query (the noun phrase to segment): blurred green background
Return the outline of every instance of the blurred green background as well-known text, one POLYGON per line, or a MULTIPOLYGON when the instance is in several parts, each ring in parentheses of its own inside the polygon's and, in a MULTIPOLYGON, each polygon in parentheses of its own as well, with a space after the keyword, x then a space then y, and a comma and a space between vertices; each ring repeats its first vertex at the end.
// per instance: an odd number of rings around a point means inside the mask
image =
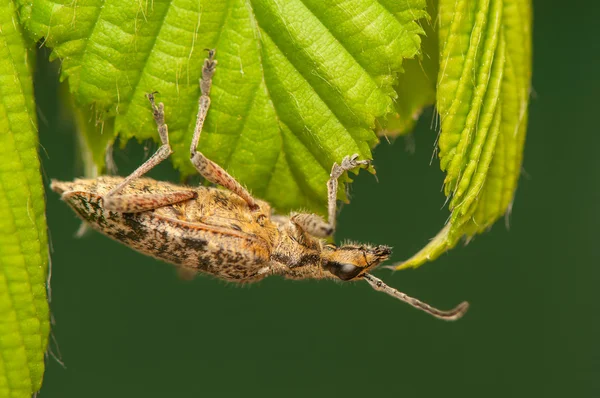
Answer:
MULTIPOLYGON (((272 396, 533 397, 600 397, 600 295, 596 294, 600 280, 600 173, 598 120, 600 55, 597 19, 600 6, 592 1, 540 1, 535 4, 533 89, 523 171, 508 230, 500 220, 489 233, 417 270, 392 273, 386 269, 375 273, 389 284, 445 310, 466 299, 473 305, 465 318, 453 324, 440 321, 370 289, 366 283, 340 284, 324 281, 287 281, 276 277, 250 286, 235 286, 204 276, 188 282, 180 280, 171 266, 136 253, 94 232, 79 240, 73 237, 80 223, 54 192, 48 192, 48 215, 52 248, 52 274, 53 352, 61 356, 66 368, 50 357, 41 397, 268 397, 272 396)), ((443 176, 436 161, 429 165, 436 133, 429 128, 433 112, 427 111, 415 131, 416 154, 406 153, 403 138, 389 145, 384 139, 375 152, 378 182, 364 171, 352 186, 352 204, 343 206, 336 241, 347 239, 394 246, 394 262, 408 258, 440 229, 448 214, 441 191, 443 176)), ((40 101, 40 134, 45 183, 51 178, 70 180, 81 174, 71 124, 55 99, 57 87, 53 68, 38 70, 36 92, 40 101)), ((120 175, 128 174, 148 155, 135 144, 115 153, 120 175)), ((158 179, 178 179, 168 164, 150 175, 158 179)))

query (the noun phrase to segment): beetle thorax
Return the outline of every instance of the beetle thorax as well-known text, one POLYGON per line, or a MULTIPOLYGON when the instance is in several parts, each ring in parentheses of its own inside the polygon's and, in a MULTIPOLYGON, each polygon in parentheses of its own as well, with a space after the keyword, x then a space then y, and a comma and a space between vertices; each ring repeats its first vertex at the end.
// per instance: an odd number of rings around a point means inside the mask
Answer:
POLYGON ((329 278, 333 276, 322 268, 322 240, 311 235, 292 223, 279 226, 279 238, 271 255, 271 261, 273 266, 279 270, 287 278, 298 279, 315 278, 319 279, 324 278, 329 278))

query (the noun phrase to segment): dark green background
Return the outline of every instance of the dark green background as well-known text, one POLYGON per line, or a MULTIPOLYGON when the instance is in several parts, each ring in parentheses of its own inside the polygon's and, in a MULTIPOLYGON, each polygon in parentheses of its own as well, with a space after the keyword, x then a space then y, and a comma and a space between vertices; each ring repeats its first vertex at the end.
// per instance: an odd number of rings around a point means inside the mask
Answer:
MULTIPOLYGON (((95 233, 76 240, 73 236, 80 223, 52 191, 48 193, 48 215, 53 251, 52 310, 55 321, 53 352, 59 351, 66 369, 50 358, 41 397, 263 397, 276 396, 521 397, 599 397, 600 393, 599 295, 595 293, 599 282, 600 173, 598 124, 600 81, 598 6, 592 1, 538 1, 535 8, 533 93, 523 171, 508 232, 502 220, 488 233, 415 271, 376 273, 391 285, 444 309, 466 299, 472 303, 471 311, 457 323, 442 322, 370 289, 365 283, 295 282, 272 278, 251 286, 235 286, 204 276, 189 282, 181 281, 171 267, 135 252, 95 233)), ((429 166, 436 132, 430 130, 431 111, 425 114, 416 130, 416 154, 406 154, 402 138, 391 145, 384 141, 374 153, 379 182, 363 172, 352 187, 352 202, 340 213, 338 238, 392 245, 395 249, 393 260, 407 259, 438 231, 448 215, 440 189, 443 177, 436 162, 429 166)), ((37 91, 40 101, 40 130, 45 183, 51 178, 70 180, 82 172, 77 165, 71 125, 57 106, 52 70, 39 71, 37 91)), ((131 171, 146 155, 132 144, 115 156, 122 175, 131 171)), ((168 165, 152 175, 157 178, 177 178, 168 165)))

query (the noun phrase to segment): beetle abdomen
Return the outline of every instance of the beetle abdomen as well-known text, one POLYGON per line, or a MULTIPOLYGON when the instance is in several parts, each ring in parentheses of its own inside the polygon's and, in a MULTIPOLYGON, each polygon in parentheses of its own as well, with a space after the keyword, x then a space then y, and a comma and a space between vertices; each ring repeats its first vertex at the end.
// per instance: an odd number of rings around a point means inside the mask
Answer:
POLYGON ((259 237, 237 230, 195 222, 189 222, 159 215, 154 210, 137 213, 122 213, 110 211, 103 207, 103 198, 97 194, 83 191, 64 191, 62 197, 87 224, 102 233, 140 252, 186 268, 208 273, 230 281, 255 279, 260 279, 256 272, 268 264, 270 255, 269 245, 259 237))

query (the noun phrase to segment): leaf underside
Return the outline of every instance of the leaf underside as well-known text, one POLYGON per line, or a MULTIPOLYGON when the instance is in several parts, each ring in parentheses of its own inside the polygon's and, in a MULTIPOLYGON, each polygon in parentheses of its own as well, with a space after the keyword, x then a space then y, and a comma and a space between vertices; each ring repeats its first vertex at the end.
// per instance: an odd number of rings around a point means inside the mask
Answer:
POLYGON ((436 91, 436 77, 438 73, 438 41, 436 29, 433 25, 436 7, 432 4, 434 0, 428 0, 428 12, 433 17, 420 21, 424 31, 422 37, 421 48, 419 56, 412 59, 407 59, 403 64, 403 73, 398 75, 394 88, 398 95, 394 103, 394 111, 383 120, 379 120, 377 134, 387 138, 391 138, 412 133, 413 128, 424 108, 435 103, 436 91))
POLYGON ((11 1, 0 0, 0 92, 0 147, 2 151, 0 158, 0 397, 29 397, 40 389, 44 370, 44 359, 49 333, 49 312, 46 296, 46 284, 48 260, 44 194, 37 151, 37 127, 30 60, 22 33, 19 29, 15 7, 11 1))
POLYGON ((463 236, 470 237, 487 229, 499 218, 510 210, 520 172, 526 129, 531 73, 531 1, 503 0, 440 0, 438 5, 440 57, 436 104, 441 120, 441 132, 439 136, 439 153, 441 169, 446 171, 444 190, 449 199, 450 217, 445 227, 427 246, 397 268, 415 267, 438 256, 455 245, 463 236))
MULTIPOLYGON (((259 197, 269 201, 280 211, 302 208, 324 214, 326 203, 326 183, 332 164, 356 152, 363 158, 371 158, 371 147, 378 142, 373 129, 376 119, 392 111, 395 94, 392 87, 405 59, 418 54, 422 29, 417 20, 427 17, 424 0, 339 0, 324 2, 320 0, 158 0, 147 2, 113 0, 59 1, 38 0, 30 4, 22 0, 20 12, 22 21, 35 40, 43 38, 55 57, 62 59, 62 78, 68 78, 71 91, 78 107, 94 114, 95 134, 119 134, 122 139, 159 139, 145 94, 156 90, 165 106, 174 164, 185 176, 196 173, 189 160, 189 150, 199 95, 198 81, 207 48, 216 48, 218 64, 211 93, 212 103, 199 146, 205 155, 225 168, 259 197)), ((94 159, 101 166, 107 139, 97 139, 94 159)))

